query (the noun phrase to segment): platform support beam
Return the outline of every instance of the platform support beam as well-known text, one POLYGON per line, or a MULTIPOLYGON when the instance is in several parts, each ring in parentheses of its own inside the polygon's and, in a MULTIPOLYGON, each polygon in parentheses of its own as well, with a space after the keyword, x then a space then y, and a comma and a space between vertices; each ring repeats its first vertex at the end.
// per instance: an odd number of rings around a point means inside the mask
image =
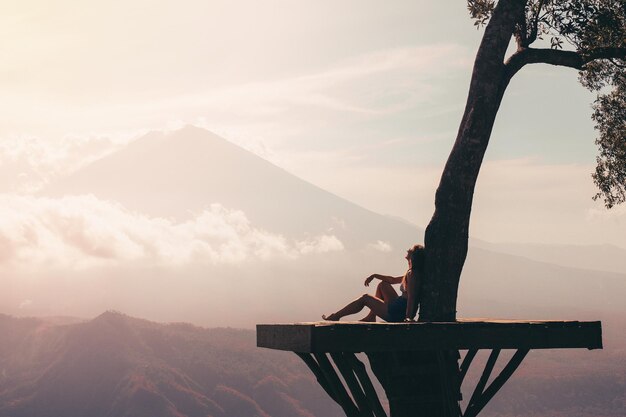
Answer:
POLYGON ((496 360, 499 353, 499 349, 494 349, 489 358, 482 375, 463 416, 464 417, 474 417, 478 415, 487 404, 508 380, 519 366, 529 351, 528 349, 518 349, 500 373, 486 389, 484 387, 490 375, 496 360))
MULTIPOLYGON (((339 378, 332 365, 325 353, 315 353, 313 356, 319 365, 322 372, 335 396, 336 402, 341 406, 348 417, 352 417, 361 416, 358 409, 348 394, 343 384, 339 378)), ((367 417, 364 414, 362 417, 367 417)))
POLYGON ((373 412, 376 417, 387 417, 386 413, 383 408, 364 364, 358 359, 354 353, 343 353, 344 356, 350 365, 353 371, 357 377, 373 412))
POLYGON ((473 404, 475 404, 479 397, 482 396, 485 387, 490 377, 500 352, 500 349, 493 349, 490 354, 484 369, 478 382, 474 390, 468 405, 469 410, 473 404))
POLYGON ((478 351, 477 349, 471 349, 473 350, 468 350, 468 351, 465 356, 460 367, 460 383, 462 383, 472 362, 478 351))
MULTIPOLYGON (((438 351, 374 352, 367 353, 372 370, 380 382, 388 398, 391 417, 476 417, 508 380, 519 366, 529 351, 528 349, 518 349, 496 378, 487 386, 501 350, 493 348, 464 413, 460 409, 460 386, 478 350, 467 351, 459 370, 458 363, 458 351, 438 351), (429 381, 426 385, 423 381, 429 381)), ((332 399, 341 406, 347 417, 387 417, 364 364, 352 352, 334 352, 329 354, 321 353, 297 353, 314 374, 322 387, 332 399)))
POLYGON ((331 353, 330 355, 343 378, 351 394, 351 397, 325 353, 315 354, 296 353, 313 372, 322 387, 332 399, 340 405, 348 417, 387 417, 371 381, 368 376, 363 363, 359 361, 353 353, 331 353))
POLYGON ((299 356, 314 374, 317 380, 320 385, 329 396, 335 401, 337 401, 335 394, 331 388, 320 368, 316 361, 312 357, 309 353, 303 353, 295 352, 297 356, 299 356))

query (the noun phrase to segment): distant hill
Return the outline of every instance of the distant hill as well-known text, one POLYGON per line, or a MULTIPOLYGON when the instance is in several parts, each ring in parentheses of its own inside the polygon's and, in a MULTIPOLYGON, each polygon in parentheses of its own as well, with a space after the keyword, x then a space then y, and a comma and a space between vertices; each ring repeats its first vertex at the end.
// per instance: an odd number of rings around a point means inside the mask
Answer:
POLYGON ((0 416, 77 417, 121 416, 146 417, 162 416, 167 417, 197 416, 230 417, 284 417, 341 416, 341 410, 329 399, 296 356, 255 348, 254 332, 234 329, 205 329, 186 324, 159 324, 129 317, 119 313, 107 312, 85 323, 66 325, 56 325, 40 319, 19 319, 0 315, 0 416))
MULTIPOLYGON (((108 312, 86 322, 62 325, 36 318, 16 318, 0 314, 0 417, 101 417, 155 417, 338 417, 343 415, 341 409, 326 396, 308 369, 291 353, 256 348, 254 331, 225 328, 208 329, 182 323, 161 324, 131 317, 115 312, 108 312)), ((484 412, 485 416, 551 416, 586 417, 590 416, 621 417, 625 409, 626 385, 624 378, 626 354, 623 348, 591 352, 582 350, 566 351, 532 352, 515 375, 484 412)), ((486 352, 481 352, 469 373, 468 380, 475 380, 486 352)))
POLYGON ((473 239, 472 244, 477 247, 491 251, 529 258, 538 261, 581 269, 596 270, 626 274, 626 249, 613 245, 586 245, 581 242, 569 245, 517 243, 491 243, 473 239))

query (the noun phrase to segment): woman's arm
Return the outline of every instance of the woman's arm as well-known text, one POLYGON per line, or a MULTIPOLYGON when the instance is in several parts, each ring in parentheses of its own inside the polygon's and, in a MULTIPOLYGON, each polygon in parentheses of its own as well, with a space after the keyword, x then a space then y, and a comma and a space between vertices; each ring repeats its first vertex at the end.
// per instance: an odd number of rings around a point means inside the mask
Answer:
POLYGON ((406 279, 407 293, 407 303, 406 314, 405 318, 412 321, 417 313, 418 302, 417 295, 419 287, 420 282, 420 277, 419 273, 411 271, 407 275, 406 279))
POLYGON ((397 284, 401 283, 403 276, 396 277, 383 275, 379 274, 373 274, 366 278, 364 285, 366 286, 370 286, 369 285, 373 279, 378 279, 382 281, 386 282, 390 284, 397 284))

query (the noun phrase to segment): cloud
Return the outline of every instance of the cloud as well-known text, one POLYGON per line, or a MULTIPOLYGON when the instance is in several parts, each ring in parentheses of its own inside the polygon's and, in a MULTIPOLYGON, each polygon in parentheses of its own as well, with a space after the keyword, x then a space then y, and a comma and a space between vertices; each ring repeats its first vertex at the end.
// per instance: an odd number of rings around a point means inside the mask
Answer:
MULTIPOLYGON (((180 96, 176 100, 179 105, 191 105, 214 109, 219 112, 237 109, 237 117, 265 117, 292 111, 297 107, 324 109, 338 114, 345 113, 381 114, 398 112, 410 107, 417 102, 427 102, 433 93, 432 77, 444 77, 446 73, 469 67, 468 50, 456 44, 441 44, 436 45, 392 48, 373 52, 350 58, 322 71, 273 81, 257 82, 225 87, 204 92, 180 96)), ((155 105, 160 106, 172 104, 166 101, 155 105)))
POLYGON ((75 136, 69 135, 56 139, 25 135, 11 135, 0 138, 0 192, 32 192, 38 190, 53 179, 69 173, 120 148, 124 144, 119 140, 114 140, 109 137, 98 135, 75 136))
POLYGON ((327 65, 318 71, 261 81, 190 89, 150 98, 127 97, 122 102, 98 101, 88 104, 59 103, 56 96, 51 97, 18 93, 0 99, 6 121, 17 124, 0 129, 0 192, 29 192, 37 190, 47 183, 117 149, 133 137, 137 137, 148 130, 173 128, 188 123, 200 125, 225 136, 237 144, 266 157, 270 152, 267 147, 315 132, 319 135, 322 129, 341 130, 333 126, 376 118, 402 111, 419 103, 426 107, 415 114, 433 111, 432 96, 438 83, 431 81, 433 77, 441 78, 468 65, 468 50, 460 45, 443 43, 435 45, 402 47, 379 50, 355 56, 327 65), (120 126, 122 131, 111 131, 110 126, 120 126))
POLYGON ((424 103, 429 110, 433 105, 433 94, 443 90, 444 81, 437 81, 468 67, 471 55, 466 47, 450 43, 390 48, 362 54, 339 61, 325 63, 320 70, 241 83, 234 80, 215 84, 203 83, 157 94, 148 98, 143 94, 123 94, 115 100, 109 99, 84 101, 60 100, 58 95, 27 93, 22 89, 0 96, 0 106, 7 122, 0 129, 1 135, 30 132, 45 136, 62 134, 71 130, 83 135, 93 131, 109 133, 111 126, 119 126, 123 129, 159 129, 169 120, 179 120, 186 124, 193 123, 204 117, 210 130, 222 133, 229 130, 247 127, 247 139, 258 137, 262 128, 270 125, 277 141, 289 138, 293 130, 307 131, 315 125, 341 121, 346 115, 357 118, 368 118, 392 114, 412 107, 417 103, 424 103))
POLYGON ((381 252, 386 252, 384 253, 390 252, 392 251, 392 247, 390 243, 385 241, 378 240, 376 243, 370 244, 370 247, 381 252))
POLYGON ((78 269, 123 263, 130 263, 158 265, 177 265, 193 263, 230 264, 254 259, 265 261, 280 258, 294 259, 304 255, 344 250, 344 245, 333 235, 320 235, 300 241, 292 241, 280 235, 254 227, 242 211, 228 209, 218 204, 213 204, 188 221, 178 223, 168 219, 150 217, 129 211, 119 204, 98 199, 92 196, 78 196, 59 199, 41 198, 3 194, 0 199, 0 266, 39 267, 43 266, 78 269))
POLYGON ((344 245, 342 243, 338 238, 333 235, 322 235, 300 242, 298 242, 296 246, 299 252, 303 254, 314 253, 324 253, 328 252, 341 251, 344 249, 344 245))

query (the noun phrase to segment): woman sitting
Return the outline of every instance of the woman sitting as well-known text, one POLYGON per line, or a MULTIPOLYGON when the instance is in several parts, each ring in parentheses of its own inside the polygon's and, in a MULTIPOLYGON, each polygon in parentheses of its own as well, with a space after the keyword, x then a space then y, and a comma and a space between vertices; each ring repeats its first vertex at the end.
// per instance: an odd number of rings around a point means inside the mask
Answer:
POLYGON ((365 281, 365 287, 369 285, 375 278, 381 281, 378 285, 374 296, 365 294, 334 313, 322 316, 323 320, 338 321, 343 317, 360 312, 364 307, 368 307, 371 311, 359 321, 374 322, 377 316, 388 322, 412 321, 417 311, 416 296, 424 269, 424 246, 416 245, 407 251, 408 271, 402 276, 395 277, 377 274, 370 275, 365 281), (391 285, 400 283, 400 296, 391 285))

